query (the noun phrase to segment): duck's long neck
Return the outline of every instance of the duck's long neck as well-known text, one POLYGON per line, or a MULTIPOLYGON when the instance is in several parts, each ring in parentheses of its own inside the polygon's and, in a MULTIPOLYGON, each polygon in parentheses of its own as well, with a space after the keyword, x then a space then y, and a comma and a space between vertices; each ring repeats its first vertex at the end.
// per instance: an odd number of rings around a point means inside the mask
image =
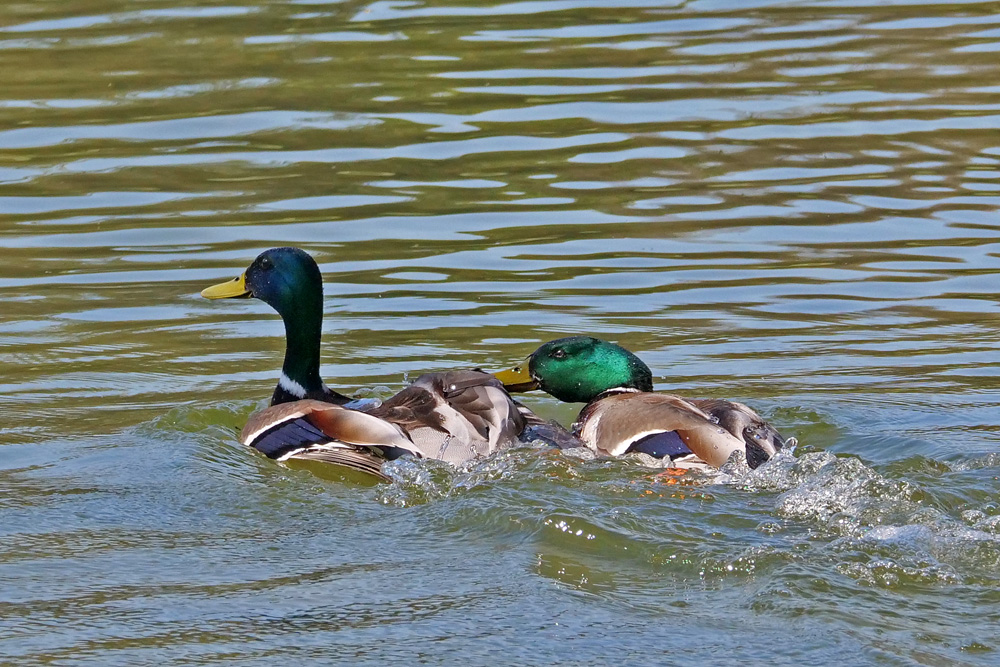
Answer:
POLYGON ((323 384, 319 372, 319 360, 322 323, 321 305, 313 315, 305 312, 294 312, 283 315, 286 337, 286 350, 283 364, 281 382, 296 385, 305 393, 321 390, 323 384))
POLYGON ((348 398, 327 388, 320 376, 320 344, 322 325, 322 294, 310 299, 303 299, 280 312, 285 326, 286 342, 286 350, 282 368, 282 374, 270 403, 275 404, 308 398, 338 403, 348 402, 348 398))

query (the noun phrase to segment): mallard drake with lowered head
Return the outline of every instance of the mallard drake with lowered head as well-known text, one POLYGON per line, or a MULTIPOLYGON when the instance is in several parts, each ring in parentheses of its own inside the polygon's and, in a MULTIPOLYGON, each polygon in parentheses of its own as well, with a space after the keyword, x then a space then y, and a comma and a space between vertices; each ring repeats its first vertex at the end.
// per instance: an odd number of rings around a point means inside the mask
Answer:
POLYGON ((534 424, 543 430, 551 427, 525 409, 519 410, 498 379, 480 370, 462 370, 426 374, 386 401, 360 404, 326 386, 319 375, 320 345, 323 312, 322 275, 312 256, 297 248, 272 248, 260 254, 243 274, 230 281, 204 289, 201 295, 209 299, 249 297, 259 298, 277 311, 285 324, 286 350, 281 375, 271 400, 271 406, 251 416, 240 437, 241 442, 276 460, 297 459, 325 461, 384 477, 380 471, 382 462, 406 454, 458 463, 514 445, 527 424, 534 424))
POLYGON ((669 456, 679 467, 690 467, 698 459, 719 468, 737 451, 743 452, 750 467, 755 468, 772 456, 786 444, 784 438, 752 409, 741 403, 717 399, 687 399, 672 395, 653 393, 651 369, 635 355, 619 345, 588 336, 576 336, 551 341, 542 345, 520 367, 494 374, 512 392, 540 389, 562 401, 587 403, 580 413, 574 431, 587 446, 604 455, 616 456, 629 452, 643 452, 660 458, 669 456))

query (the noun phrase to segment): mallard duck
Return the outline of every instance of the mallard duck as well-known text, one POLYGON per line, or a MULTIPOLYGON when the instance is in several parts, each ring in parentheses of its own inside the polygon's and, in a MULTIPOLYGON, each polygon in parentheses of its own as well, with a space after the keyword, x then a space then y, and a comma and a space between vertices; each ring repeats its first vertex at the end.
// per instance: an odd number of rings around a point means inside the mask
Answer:
POLYGON ((719 468, 737 451, 743 452, 750 467, 754 469, 786 445, 782 436, 749 407, 741 403, 715 399, 689 399, 653 392, 651 370, 638 357, 621 346, 589 336, 576 336, 551 341, 540 346, 521 366, 495 374, 508 390, 514 392, 540 389, 562 401, 587 403, 579 415, 574 431, 587 446, 603 455, 618 456, 628 452, 643 452, 660 458, 669 457, 679 467, 690 467, 702 461, 719 468))
POLYGON ((383 477, 380 464, 406 454, 458 463, 514 445, 529 423, 545 431, 547 424, 525 408, 519 409, 495 377, 479 370, 462 370, 425 374, 385 402, 358 403, 326 386, 319 374, 321 328, 323 315, 322 276, 312 256, 297 248, 273 248, 260 254, 244 273, 230 281, 207 288, 200 294, 209 299, 249 297, 259 298, 277 311, 285 324, 286 350, 281 373, 269 407, 252 415, 241 433, 240 442, 276 460, 296 459, 326 461, 383 477))

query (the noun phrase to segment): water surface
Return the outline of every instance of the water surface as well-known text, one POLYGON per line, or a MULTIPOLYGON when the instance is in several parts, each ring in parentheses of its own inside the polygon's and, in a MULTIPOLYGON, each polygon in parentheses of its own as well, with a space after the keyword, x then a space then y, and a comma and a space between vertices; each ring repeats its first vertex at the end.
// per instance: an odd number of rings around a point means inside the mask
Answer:
MULTIPOLYGON (((216 2, 70 0, 0 5, 0 414, 0 657, 14 664, 299 664, 412 662, 494 664, 499 656, 519 664, 710 661, 714 664, 996 664, 1000 615, 1000 378, 997 298, 1000 184, 1000 16, 986 2, 684 2, 585 0, 483 2, 216 2), (756 407, 802 446, 752 473, 735 466, 717 478, 679 482, 638 460, 592 461, 526 447, 457 470, 434 462, 394 462, 391 484, 371 485, 314 470, 285 468, 238 447, 235 431, 274 388, 282 347, 280 322, 263 303, 203 301, 200 288, 236 274, 267 246, 301 245, 318 258, 326 280, 324 370, 328 383, 356 395, 387 395, 425 369, 508 366, 551 337, 591 332, 640 352, 664 391, 738 399, 756 407)), ((569 423, 578 407, 531 395, 532 408, 569 423)))

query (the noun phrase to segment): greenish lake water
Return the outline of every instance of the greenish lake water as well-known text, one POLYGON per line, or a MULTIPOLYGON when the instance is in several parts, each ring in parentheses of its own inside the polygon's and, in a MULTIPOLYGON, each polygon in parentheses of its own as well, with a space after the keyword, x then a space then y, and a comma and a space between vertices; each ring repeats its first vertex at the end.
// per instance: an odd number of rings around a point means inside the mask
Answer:
MULTIPOLYGON (((25 0, 0 4, 0 661, 10 665, 547 664, 996 665, 1000 660, 1000 329, 1000 12, 993 2, 538 0, 343 1, 25 0), (751 403, 801 446, 751 473, 735 468, 697 484, 670 484, 636 460, 589 460, 526 447, 457 469, 431 461, 389 463, 390 484, 371 484, 277 464, 238 446, 236 431, 275 387, 283 347, 281 321, 260 301, 208 302, 198 290, 240 272, 259 251, 275 245, 301 245, 317 258, 326 278, 324 364, 326 382, 352 395, 386 396, 422 371, 462 367, 505 368, 549 338, 585 332, 622 342, 653 367, 658 389, 751 403)), ((535 394, 526 401, 542 414, 570 423, 578 408, 535 394)))

